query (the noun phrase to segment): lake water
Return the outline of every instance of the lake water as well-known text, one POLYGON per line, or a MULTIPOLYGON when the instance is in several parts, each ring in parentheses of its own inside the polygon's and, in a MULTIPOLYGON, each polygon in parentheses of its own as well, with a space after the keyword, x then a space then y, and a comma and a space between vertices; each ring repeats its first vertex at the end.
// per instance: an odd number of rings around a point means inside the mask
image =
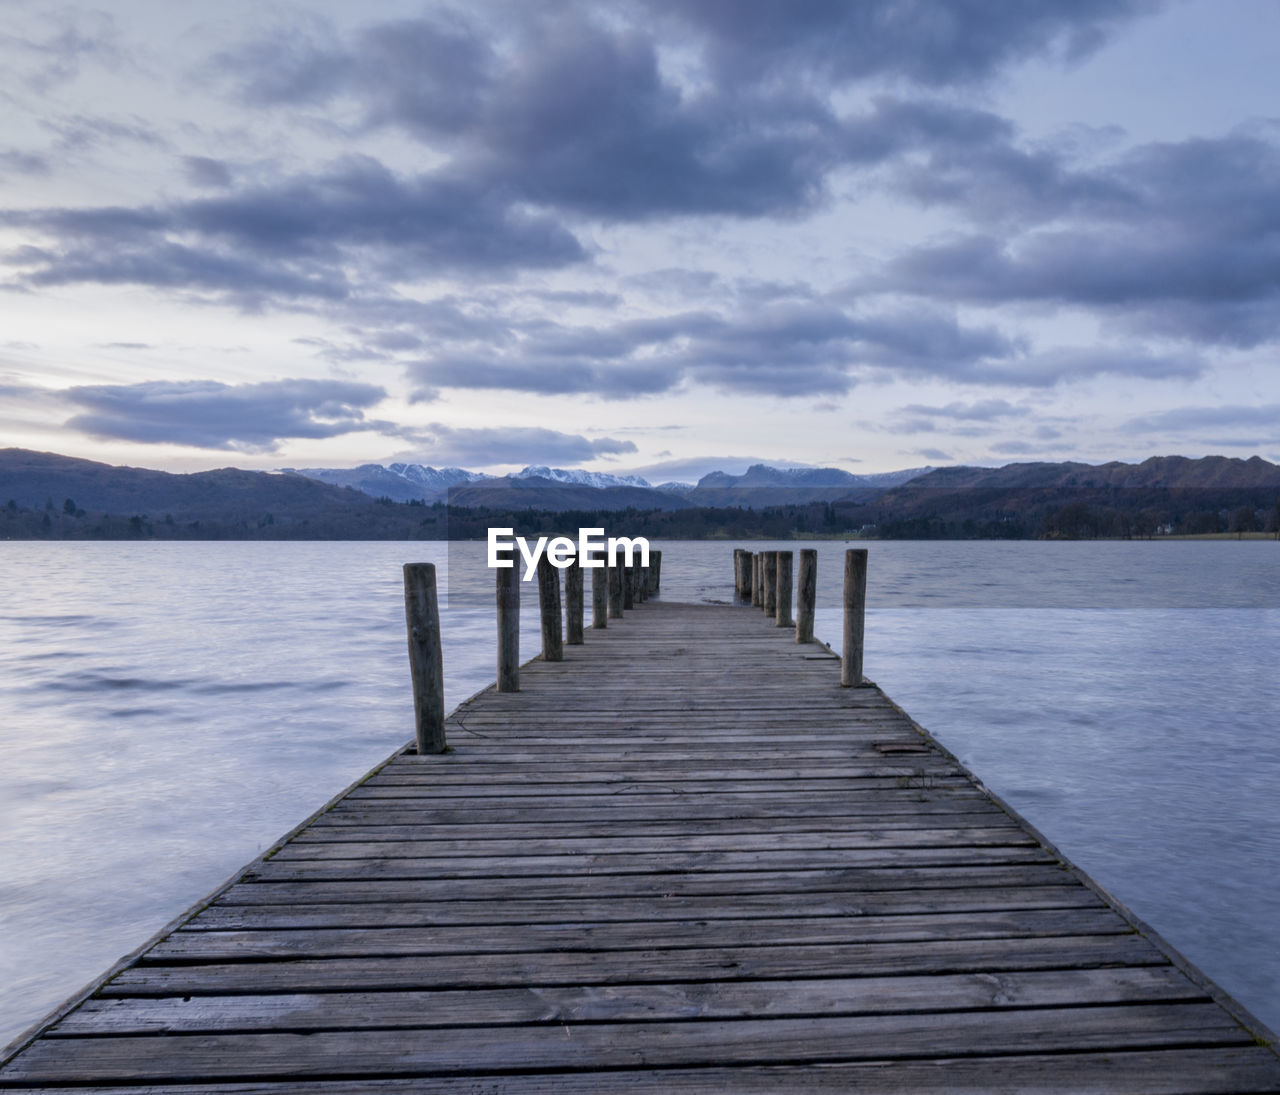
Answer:
MULTIPOLYGON (((0 1042, 5 1043, 205 894, 411 736, 400 564, 435 560, 443 574, 446 701, 450 707, 493 680, 493 584, 479 543, 3 543, 0 552, 0 1042)), ((866 673, 1066 853, 1274 1029, 1280 1019, 1280 543, 1250 541, 1121 543, 870 542, 866 673)), ((663 599, 728 601, 732 595, 732 543, 663 543, 663 599)), ((842 543, 820 543, 818 636, 838 644, 842 543)), ((521 650, 537 652, 537 616, 528 584, 521 650)))

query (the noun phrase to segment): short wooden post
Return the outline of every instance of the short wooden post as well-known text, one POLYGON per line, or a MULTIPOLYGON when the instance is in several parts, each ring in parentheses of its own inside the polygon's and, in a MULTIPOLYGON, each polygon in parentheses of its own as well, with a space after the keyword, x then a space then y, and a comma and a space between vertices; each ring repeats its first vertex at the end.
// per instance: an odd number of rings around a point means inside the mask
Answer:
MULTIPOLYGON (((597 566, 591 569, 592 613, 592 629, 607 629, 609 572, 606 566, 597 566)), ((592 558, 597 562, 602 560, 592 558)))
POLYGON ((791 627, 795 624, 792 615, 793 579, 793 551, 777 551, 776 556, 776 601, 775 622, 778 627, 791 627))
POLYGON ((752 552, 751 557, 751 604, 755 607, 762 607, 763 603, 762 595, 763 555, 759 552, 752 552))
POLYGON ((762 553, 762 568, 763 577, 762 588, 762 606, 767 617, 774 618, 776 611, 776 602, 777 554, 775 550, 762 553))
POLYGON ((642 603, 648 600, 648 568, 643 564, 638 562, 635 566, 635 587, 633 596, 637 603, 642 603))
POLYGON ((410 563, 403 566, 408 650, 414 700, 416 749, 419 754, 440 754, 447 750, 444 721, 444 690, 441 641, 436 583, 436 569, 433 563, 410 563))
POLYGON ((584 571, 581 558, 575 557, 564 573, 566 622, 565 627, 565 642, 569 645, 582 645, 584 641, 584 571))
POLYGON ((856 687, 862 683, 866 582, 868 553, 867 549, 846 549, 843 594, 844 605, 843 644, 841 672, 841 685, 847 687, 856 687))
POLYGON ((816 601, 817 549, 801 549, 800 556, 797 597, 796 643, 808 643, 813 641, 814 623, 816 601))
POLYGON ((635 567, 627 564, 623 569, 623 609, 632 609, 635 604, 635 567))
POLYGON ((560 579, 559 571, 545 554, 539 560, 537 571, 541 620, 542 656, 544 661, 563 661, 563 648, 560 579))
POLYGON ((661 568, 662 560, 662 550, 653 548, 650 552, 649 583, 649 592, 658 592, 660 589, 661 568))
POLYGON ((613 618, 621 618, 624 613, 624 576, 623 571, 616 559, 609 559, 607 567, 608 604, 608 617, 613 618))
POLYGON ((516 692, 520 690, 519 677, 520 658, 519 654, 520 564, 517 559, 511 568, 496 568, 497 621, 498 625, 497 648, 497 692, 516 692))

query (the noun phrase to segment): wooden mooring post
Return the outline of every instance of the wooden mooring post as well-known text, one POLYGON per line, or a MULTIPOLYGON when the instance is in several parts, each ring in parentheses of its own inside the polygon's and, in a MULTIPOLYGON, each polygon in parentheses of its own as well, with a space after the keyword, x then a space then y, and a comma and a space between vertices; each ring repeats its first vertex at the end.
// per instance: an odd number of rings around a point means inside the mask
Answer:
POLYGON ((816 601, 817 567, 817 549, 801 549, 797 590, 796 643, 811 643, 814 638, 814 625, 816 601))
POLYGON ((778 627, 793 627, 792 608, 793 586, 793 551, 777 551, 776 556, 776 591, 775 622, 778 627))
POLYGON ((609 589, 609 571, 607 566, 595 566, 591 570, 592 612, 592 629, 607 629, 609 589))
POLYGON ((766 616, 772 618, 776 615, 777 576, 777 554, 775 550, 762 553, 762 607, 766 616))
POLYGON ((582 645, 584 641, 584 570, 581 559, 575 557, 564 573, 565 595, 565 644, 570 645, 582 645))
POLYGON ((751 583, 751 602, 754 607, 763 607, 763 552, 753 552, 751 556, 752 564, 751 583))
POLYGON ((443 668, 435 567, 433 563, 408 563, 403 566, 408 651, 414 699, 416 749, 419 754, 438 754, 446 751, 443 668))
POLYGON ((631 565, 622 565, 623 609, 634 609, 635 601, 635 568, 631 565))
POLYGON ((520 688, 519 624, 520 602, 520 572, 517 562, 511 568, 496 568, 497 638, 497 667, 496 686, 498 692, 518 692, 520 688))
POLYGON ((559 571, 544 554, 539 561, 537 571, 541 623, 542 659, 549 662, 563 660, 563 648, 560 579, 559 571))
POLYGON ((609 618, 620 618, 624 615, 625 599, 625 577, 623 570, 616 557, 607 560, 607 584, 608 592, 607 613, 609 618))
POLYGON ((864 627, 868 554, 867 549, 846 549, 843 591, 843 640, 841 674, 841 685, 845 687, 857 687, 863 683, 863 659, 864 627))
POLYGON ((648 576, 648 592, 653 593, 660 591, 662 553, 661 549, 654 549, 650 551, 650 558, 648 576))

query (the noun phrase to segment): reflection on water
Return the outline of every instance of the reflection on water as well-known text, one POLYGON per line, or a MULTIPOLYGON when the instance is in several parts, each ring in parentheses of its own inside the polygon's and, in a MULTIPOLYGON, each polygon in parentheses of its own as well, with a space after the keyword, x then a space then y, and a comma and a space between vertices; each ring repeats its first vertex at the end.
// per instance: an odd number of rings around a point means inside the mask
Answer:
MULTIPOLYGON (((0 1042, 4 1042, 143 940, 411 736, 400 563, 433 560, 441 573, 447 703, 452 706, 493 679, 493 574, 483 566, 483 545, 352 543, 5 543, 0 548, 0 881, 0 1042)), ((1273 1026, 1280 1026, 1280 820, 1274 805, 1280 754, 1273 714, 1280 706, 1280 544, 1210 543, 872 543, 866 672, 1067 853, 1273 1026)), ((671 543, 663 545, 663 598, 676 600, 730 600, 732 543, 671 543)), ((837 640, 841 544, 820 543, 818 635, 837 640)), ((535 599, 527 586, 521 648, 528 657, 539 645, 535 599)))

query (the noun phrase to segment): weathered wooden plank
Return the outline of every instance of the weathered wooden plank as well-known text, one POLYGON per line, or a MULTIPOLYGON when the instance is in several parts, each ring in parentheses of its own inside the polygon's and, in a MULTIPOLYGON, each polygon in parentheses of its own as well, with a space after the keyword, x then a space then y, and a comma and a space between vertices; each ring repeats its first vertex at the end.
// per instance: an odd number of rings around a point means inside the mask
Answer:
MULTIPOLYGON (((521 877, 568 874, 775 870, 795 865, 796 853, 770 850, 681 852, 675 850, 660 854, 620 853, 511 856, 474 855, 469 857, 375 858, 288 861, 274 858, 256 867, 245 877, 251 880, 295 880, 413 878, 521 877)), ((1035 845, 1031 846, 840 849, 809 849, 802 858, 809 869, 902 866, 1049 863, 1054 858, 1035 845)))
POLYGON ((134 965, 102 988, 102 995, 181 995, 253 992, 304 992, 343 990, 355 985, 378 990, 546 985, 798 978, 827 976, 986 972, 1114 966, 1168 965, 1165 957, 1141 936, 1131 934, 911 942, 656 949, 625 951, 510 952, 497 955, 444 955, 413 958, 344 958, 188 965, 134 965))
POLYGON ((754 894, 790 894, 800 898, 813 893, 866 894, 909 887, 927 893, 980 886, 1028 889, 1079 883, 1059 865, 1039 865, 864 868, 674 874, 663 872, 504 878, 275 881, 256 880, 234 886, 219 897, 219 905, 245 905, 320 902, 380 902, 396 900, 432 901, 461 899, 490 900, 573 897, 617 897, 626 898, 697 895, 731 897, 754 894))
POLYGON ((500 798, 440 801, 418 806, 400 803, 340 802, 315 822, 316 827, 376 824, 480 824, 522 820, 525 824, 561 821, 620 820, 819 818, 833 819, 897 814, 916 815, 971 810, 991 815, 991 803, 970 786, 952 789, 915 787, 862 791, 839 796, 691 795, 671 791, 628 792, 607 796, 565 798, 523 796, 517 805, 500 798))
POLYGON ((711 835, 697 833, 671 834, 654 837, 636 836, 533 837, 525 839, 496 837, 483 830, 468 837, 322 843, 291 843, 272 859, 276 862, 362 858, 376 859, 451 856, 534 856, 564 854, 658 853, 703 851, 812 850, 925 847, 936 848, 1035 846, 1033 838, 1015 826, 995 828, 925 829, 894 828, 867 830, 758 834, 735 833, 711 835))
POLYGON ((518 891, 497 902, 491 898, 426 901, 384 900, 361 902, 307 904, 295 901, 272 905, 215 904, 205 909, 184 927, 184 931, 314 927, 420 927, 451 924, 522 924, 622 920, 650 922, 689 919, 715 920, 802 913, 808 917, 894 915, 910 916, 921 913, 1107 907, 1090 891, 1077 885, 996 888, 827 893, 777 893, 699 896, 584 896, 538 900, 524 898, 518 891))
MULTIPOLYGON (((878 812, 832 818, 823 817, 701 818, 663 820, 586 817, 572 823, 540 821, 537 831, 541 838, 602 838, 628 837, 647 838, 696 834, 701 835, 822 834, 837 835, 871 831, 944 829, 954 831, 963 829, 1024 831, 1003 812, 967 809, 963 812, 898 813, 878 812)), ((426 821, 417 824, 385 825, 374 823, 339 825, 314 825, 301 832, 288 845, 290 854, 319 845, 391 841, 415 841, 436 833, 441 841, 468 838, 478 841, 517 839, 528 834, 528 824, 476 821, 469 824, 426 821)))
POLYGON ((303 994, 92 999, 56 1026, 53 1035, 275 1030, 284 1031, 604 1021, 753 1018, 777 1016, 880 1014, 1103 1004, 1204 1001, 1204 993, 1171 966, 1130 969, 1059 970, 931 976, 887 977, 596 986, 568 986, 466 991, 303 994))
POLYGON ((345 800, 354 805, 375 802, 427 802, 447 798, 479 798, 548 797, 560 799, 571 796, 596 797, 629 793, 650 793, 658 786, 668 794, 715 795, 742 793, 753 795, 780 795, 812 798, 817 795, 838 797, 855 794, 862 790, 899 790, 913 780, 929 787, 965 787, 969 781, 955 771, 916 769, 897 766, 879 771, 826 778, 814 777, 793 779, 745 778, 674 778, 652 781, 621 777, 611 781, 530 783, 474 782, 453 783, 443 782, 427 787, 375 787, 354 791, 345 800))
MULTIPOLYGON (((509 924, 414 927, 318 928, 176 931, 150 949, 144 957, 147 963, 220 962, 240 960, 414 955, 491 954, 548 950, 630 950, 651 948, 658 933, 650 922, 572 921, 564 923, 509 924)), ((670 946, 696 948, 846 943, 882 943, 1128 933, 1133 930, 1109 908, 1096 909, 975 911, 894 916, 767 917, 664 922, 660 933, 670 946)))
POLYGON ((530 1071, 536 1069, 608 1068, 842 1061, 977 1053, 1248 1045, 1244 1031, 1215 1005, 1184 1003, 948 1013, 709 1021, 452 1028, 447 1039, 427 1030, 316 1031, 305 1034, 217 1034, 45 1039, 9 1066, 9 1077, 16 1081, 69 1082, 89 1075, 105 1081, 183 1080, 321 1076, 325 1078, 530 1071))
MULTIPOLYGON (((816 1065, 633 1069, 610 1071, 549 1072, 467 1077, 463 1088, 458 1077, 333 1081, 292 1079, 279 1083, 158 1084, 145 1088, 154 1095, 401 1095, 407 1091, 427 1095, 542 1095, 598 1095, 602 1089, 638 1095, 721 1095, 728 1091, 745 1095, 810 1095, 817 1092, 877 1092, 883 1095, 1219 1095, 1275 1091, 1275 1056, 1264 1048, 1253 1046, 1179 1049, 951 1057, 928 1060, 871 1060, 863 1062, 826 1062, 816 1065)), ((136 1095, 136 1086, 94 1087, 100 1095, 136 1095)), ((41 1087, 12 1090, 70 1095, 85 1088, 41 1087)))

